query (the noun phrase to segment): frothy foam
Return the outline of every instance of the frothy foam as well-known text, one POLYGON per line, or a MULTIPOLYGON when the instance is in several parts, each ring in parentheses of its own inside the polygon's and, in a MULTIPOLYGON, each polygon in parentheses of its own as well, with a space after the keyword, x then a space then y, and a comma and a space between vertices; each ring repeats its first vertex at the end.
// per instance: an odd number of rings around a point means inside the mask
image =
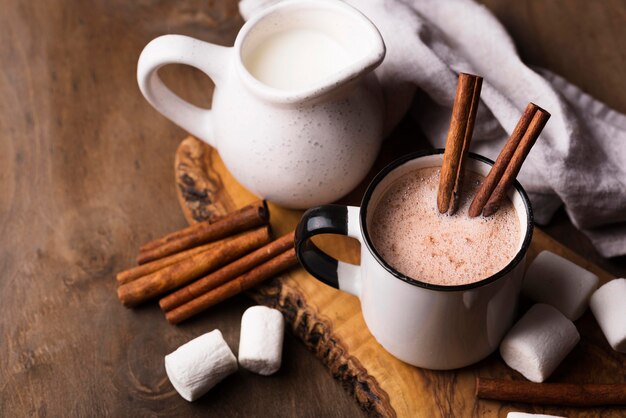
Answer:
POLYGON ((454 215, 440 214, 436 206, 436 198, 439 182, 440 167, 420 169, 406 174, 394 182, 385 193, 375 209, 369 228, 374 247, 391 266, 405 275, 423 282, 442 285, 462 285, 482 280, 500 271, 512 260, 519 248, 520 225, 512 203, 508 199, 493 216, 472 218, 468 216, 469 206, 482 180, 482 176, 473 172, 466 172, 459 210, 454 215))

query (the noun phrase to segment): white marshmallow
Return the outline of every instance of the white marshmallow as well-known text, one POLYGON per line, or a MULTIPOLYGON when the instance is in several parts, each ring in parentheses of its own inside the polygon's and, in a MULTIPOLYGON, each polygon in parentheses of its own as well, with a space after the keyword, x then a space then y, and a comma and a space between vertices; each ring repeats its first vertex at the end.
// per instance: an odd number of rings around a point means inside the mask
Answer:
POLYGON ((219 382, 237 370, 237 360, 225 341, 220 331, 216 329, 198 337, 181 346, 176 350, 165 357, 165 368, 170 381, 179 394, 186 400, 191 402, 203 395, 219 382))
POLYGON ((622 278, 610 281, 598 289, 591 297, 590 306, 593 313, 604 334, 612 348, 619 352, 626 353, 626 279, 622 278))
POLYGON ((540 414, 535 414, 520 412, 510 412, 507 414, 507 418, 528 418, 532 417, 537 418, 566 418, 566 417, 550 415, 540 414))
POLYGON ((523 284, 523 293, 537 303, 546 303, 552 305, 572 321, 577 320, 586 310, 592 293, 597 289, 599 281, 598 276, 568 260, 548 251, 542 251, 533 261, 527 270, 523 284))
POLYGON ((573 323, 552 306, 544 304, 536 304, 515 324, 505 337, 500 346, 500 353, 507 365, 521 373, 529 380, 535 382, 543 382, 557 367, 578 342, 580 337, 573 323))
POLYGON ((242 367, 256 373, 263 375, 270 375, 278 371, 281 365, 282 351, 284 332, 284 321, 283 316, 280 311, 263 306, 254 306, 246 310, 242 316, 241 331, 239 350, 239 362, 242 367))

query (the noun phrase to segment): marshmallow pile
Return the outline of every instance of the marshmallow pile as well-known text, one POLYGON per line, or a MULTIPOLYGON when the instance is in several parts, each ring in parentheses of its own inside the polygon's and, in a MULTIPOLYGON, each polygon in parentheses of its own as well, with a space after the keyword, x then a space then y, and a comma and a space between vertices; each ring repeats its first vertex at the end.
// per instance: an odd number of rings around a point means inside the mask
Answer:
POLYGON ((542 251, 529 266, 522 287, 523 293, 532 300, 537 303, 513 326, 500 344, 500 354, 508 366, 516 370, 529 380, 538 383, 546 380, 580 340, 580 336, 573 322, 582 316, 589 305, 610 345, 617 351, 626 352, 626 279, 616 279, 598 288, 599 279, 596 275, 561 257, 548 251, 542 251))
MULTIPOLYGON (((237 371, 238 367, 237 359, 225 341, 220 331, 216 329, 192 340, 181 346, 176 350, 165 357, 165 367, 168 378, 181 397, 190 402, 196 400, 229 375, 237 371)), ((277 310, 262 306, 255 306, 245 310, 242 320, 239 350, 239 365, 248 370, 263 375, 271 375, 280 369, 284 331, 284 320, 282 314, 277 310)))

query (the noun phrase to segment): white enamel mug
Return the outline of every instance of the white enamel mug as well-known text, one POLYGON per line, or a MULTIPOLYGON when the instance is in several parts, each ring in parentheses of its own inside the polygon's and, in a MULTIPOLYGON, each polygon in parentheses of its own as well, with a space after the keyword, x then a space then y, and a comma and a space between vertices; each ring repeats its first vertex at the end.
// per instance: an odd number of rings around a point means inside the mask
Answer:
MULTIPOLYGON (((516 182, 509 193, 521 226, 516 255, 502 270, 491 276, 466 285, 448 286, 430 284, 404 275, 393 268, 381 257, 372 244, 368 230, 374 210, 391 183, 408 172, 422 168, 441 166, 443 158, 443 149, 408 155, 392 163, 380 172, 369 185, 360 207, 333 205, 318 206, 305 212, 296 230, 296 249, 299 260, 307 271, 322 282, 359 297, 364 319, 371 333, 387 351, 402 361, 423 368, 439 370, 455 369, 476 363, 494 351, 513 322, 524 271, 524 260, 532 238, 533 219, 530 201, 520 184, 516 182), (361 264, 357 266, 336 260, 318 249, 310 239, 315 235, 328 233, 345 235, 358 239, 361 244, 361 264)), ((470 153, 467 161, 469 170, 486 176, 493 162, 481 156, 470 153)))

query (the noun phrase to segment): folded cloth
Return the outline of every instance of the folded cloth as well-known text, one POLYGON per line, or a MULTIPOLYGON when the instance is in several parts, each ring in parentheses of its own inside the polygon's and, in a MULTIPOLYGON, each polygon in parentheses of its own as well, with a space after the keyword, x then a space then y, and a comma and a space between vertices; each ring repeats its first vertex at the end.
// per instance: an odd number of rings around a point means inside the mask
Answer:
MULTIPOLYGON (((563 204, 573 224, 584 232, 603 256, 608 257, 626 254, 626 125, 626 116, 610 109, 559 77, 544 69, 532 69, 522 62, 509 35, 487 8, 469 0, 346 0, 352 5, 368 16, 380 31, 387 47, 387 55, 376 73, 383 87, 387 108, 386 114, 387 132, 391 131, 408 111, 415 117, 434 147, 444 147, 455 90, 458 72, 468 72, 484 76, 481 99, 483 105, 478 110, 471 150, 494 160, 530 100, 550 112, 552 116, 521 170, 518 179, 529 193, 538 224, 547 223, 558 208, 563 204)), ((246 19, 257 11, 281 0, 242 0, 239 5, 242 16, 246 19)))

